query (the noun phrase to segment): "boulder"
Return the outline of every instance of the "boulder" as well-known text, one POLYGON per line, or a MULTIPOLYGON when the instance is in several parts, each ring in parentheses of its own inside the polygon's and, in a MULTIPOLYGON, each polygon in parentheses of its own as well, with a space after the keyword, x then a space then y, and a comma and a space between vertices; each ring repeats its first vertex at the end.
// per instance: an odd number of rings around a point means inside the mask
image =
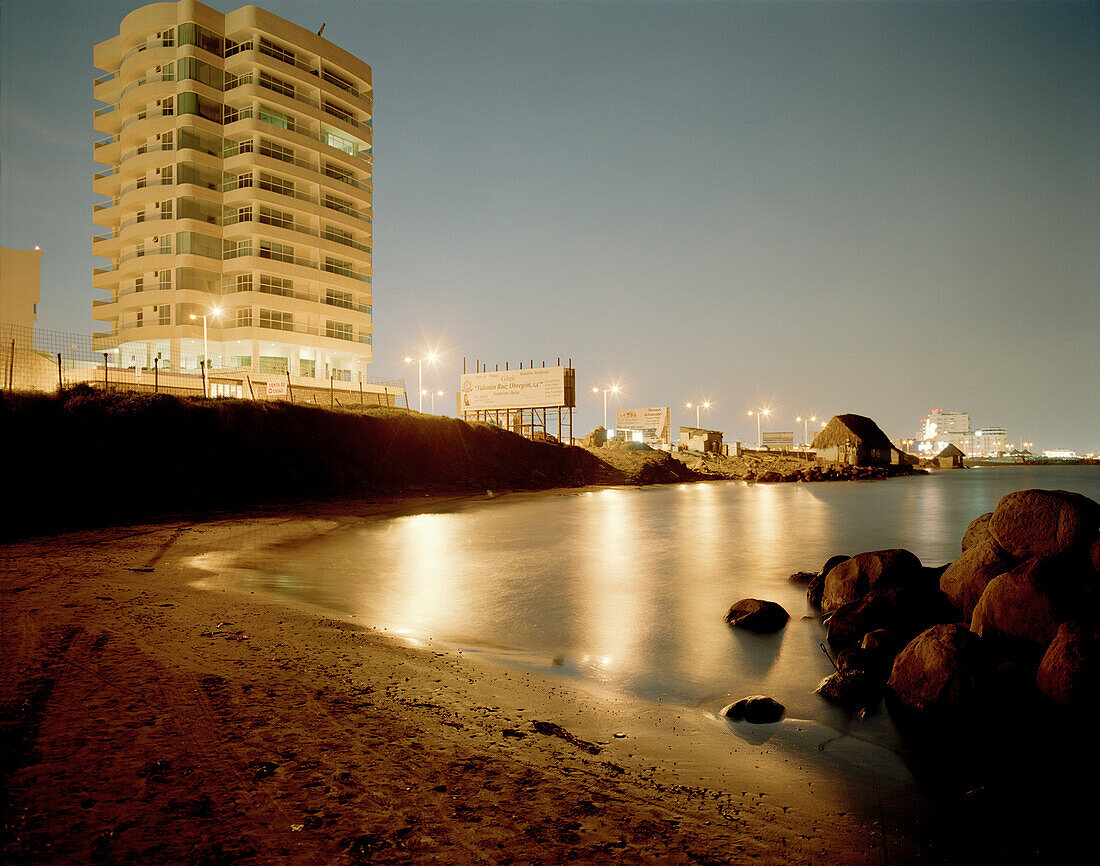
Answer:
POLYGON ((726 616, 726 622, 732 626, 736 626, 760 633, 769 633, 781 629, 789 619, 789 613, 780 605, 771 601, 749 598, 745 598, 732 605, 726 616))
POLYGON ((847 555, 834 555, 827 560, 820 573, 814 578, 810 582, 807 587, 807 600, 810 605, 815 608, 820 609, 822 603, 822 599, 826 577, 833 567, 849 559, 847 555))
POLYGON ((1100 536, 1091 543, 1089 551, 1089 561, 1094 575, 1100 575, 1100 536))
POLYGON ((605 445, 607 441, 607 432, 603 425, 595 428, 584 437, 583 443, 585 447, 590 448, 601 447, 605 445))
POLYGON ((1094 710, 1100 707, 1100 627, 1076 619, 1061 624, 1044 655, 1037 673, 1036 682, 1040 690, 1049 698, 1057 703, 1077 708, 1094 710))
POLYGON ((961 544, 961 550, 965 552, 972 547, 984 541, 989 535, 988 523, 992 516, 992 512, 988 512, 971 521, 963 537, 961 544))
POLYGON ((825 580, 825 575, 817 575, 811 580, 807 586, 807 601, 810 606, 816 609, 820 609, 823 595, 825 580))
POLYGON ((881 684, 871 676, 861 671, 853 671, 849 673, 835 673, 823 679, 814 692, 830 703, 851 710, 876 704, 881 698, 881 684))
POLYGON ((825 563, 820 572, 821 577, 826 576, 831 569, 842 562, 846 561, 850 557, 846 555, 832 555, 825 563))
POLYGON ((897 652, 897 639, 886 629, 876 629, 865 634, 861 640, 860 645, 861 649, 869 650, 875 652, 889 653, 892 658, 897 652))
POLYGON ((785 712, 785 707, 770 697, 758 695, 743 698, 729 705, 722 710, 721 714, 735 720, 743 720, 755 724, 765 724, 779 721, 785 712))
POLYGON ((1045 650, 1055 635, 1061 619, 1055 612, 1055 605, 1049 590, 1052 581, 1049 574, 1058 564, 1042 558, 1032 558, 1016 566, 1011 570, 990 580, 974 609, 970 625, 971 631, 984 638, 1030 643, 1040 650, 1045 650))
POLYGON ((790 581, 798 583, 808 583, 815 579, 818 575, 816 573, 808 572, 795 572, 788 577, 790 581))
POLYGON ((900 642, 906 642, 918 633, 935 624, 955 621, 958 617, 947 599, 936 587, 925 582, 905 585, 878 585, 859 599, 842 606, 831 615, 826 624, 828 642, 834 647, 840 648, 857 646, 870 631, 886 630, 900 642))
POLYGON ((940 589, 961 613, 964 621, 969 622, 975 606, 991 579, 1010 570, 1017 564, 1018 560, 1009 556, 992 538, 988 538, 969 547, 964 546, 964 552, 946 568, 939 581, 940 589))
POLYGON ((919 559, 909 551, 901 549, 889 549, 861 553, 836 565, 826 573, 822 598, 822 608, 826 613, 837 610, 841 606, 857 600, 878 584, 899 584, 909 581, 921 567, 919 559))
POLYGON ((894 653, 883 648, 872 649, 862 646, 843 650, 837 654, 836 666, 840 674, 846 677, 855 676, 864 676, 869 677, 879 684, 884 684, 891 670, 894 658, 894 653))
POLYGON ((1100 524, 1100 503, 1076 493, 1031 489, 1008 494, 1000 500, 989 521, 988 531, 1001 547, 1011 555, 1021 559, 1040 556, 1052 556, 1093 542, 1100 524))
POLYGON ((936 625, 915 637, 898 655, 886 687, 902 707, 914 711, 952 714, 972 706, 979 694, 985 667, 984 654, 980 638, 960 623, 936 625))

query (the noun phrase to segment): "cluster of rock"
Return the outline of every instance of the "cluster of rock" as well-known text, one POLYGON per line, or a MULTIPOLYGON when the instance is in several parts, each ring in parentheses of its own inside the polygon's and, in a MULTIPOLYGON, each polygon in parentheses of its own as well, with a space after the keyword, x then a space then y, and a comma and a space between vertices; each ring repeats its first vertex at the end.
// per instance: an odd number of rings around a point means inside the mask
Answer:
POLYGON ((967 529, 958 559, 940 568, 927 568, 908 550, 888 550, 863 553, 830 566, 809 585, 808 596, 826 615, 827 640, 837 652, 837 671, 818 690, 827 699, 846 704, 876 699, 883 689, 897 707, 910 711, 952 714, 981 708, 987 704, 1043 699, 1074 708, 1096 708, 1100 698, 1100 504, 1082 495, 1062 491, 1024 490, 1003 497, 994 511, 976 518, 967 529))
MULTIPOLYGON (((888 478, 891 474, 891 468, 883 466, 857 466, 841 463, 824 463, 810 467, 786 472, 766 471, 759 474, 749 473, 745 476, 745 480, 761 483, 790 482, 810 482, 848 480, 876 480, 888 478)), ((891 467, 906 474, 911 473, 911 467, 906 467, 900 470, 896 467, 891 467)))
MULTIPOLYGON (((792 575, 794 579, 808 580, 807 599, 823 613, 828 643, 836 651, 836 673, 823 680, 817 691, 823 698, 852 709, 877 703, 884 693, 898 711, 949 717, 990 706, 1039 701, 1082 710, 1100 709, 1100 504, 1082 495, 1062 491, 1024 490, 1003 497, 994 511, 974 519, 963 536, 960 556, 946 566, 927 568, 909 550, 889 549, 831 558, 819 573, 792 575)), ((775 603, 746 598, 730 608, 726 622, 758 631, 772 631, 786 624, 786 612, 775 603)), ((728 716, 747 718, 730 706, 728 716)))

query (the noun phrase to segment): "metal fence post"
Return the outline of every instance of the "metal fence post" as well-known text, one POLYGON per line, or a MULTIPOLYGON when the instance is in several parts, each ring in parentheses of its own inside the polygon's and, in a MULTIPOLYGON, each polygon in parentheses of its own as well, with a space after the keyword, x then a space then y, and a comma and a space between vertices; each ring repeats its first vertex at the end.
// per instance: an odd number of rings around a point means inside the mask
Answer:
POLYGON ((58 390, 59 394, 63 390, 62 371, 62 357, 61 353, 57 353, 58 371, 58 390))
POLYGON ((106 389, 108 386, 108 353, 104 351, 103 355, 104 363, 104 388, 106 389))

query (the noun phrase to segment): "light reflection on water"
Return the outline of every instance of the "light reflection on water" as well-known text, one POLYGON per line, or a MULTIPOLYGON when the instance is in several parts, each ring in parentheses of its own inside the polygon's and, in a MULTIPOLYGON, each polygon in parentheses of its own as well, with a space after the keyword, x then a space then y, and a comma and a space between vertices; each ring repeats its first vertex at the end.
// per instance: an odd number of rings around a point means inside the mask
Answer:
MULTIPOLYGON (((793 571, 817 571, 830 555, 889 547, 908 547, 927 565, 943 564, 956 556, 965 526, 1009 491, 1031 487, 1072 489, 1100 500, 1100 471, 1095 467, 1006 467, 953 472, 884 482, 757 485, 717 483, 607 490, 467 503, 446 512, 361 522, 292 547, 250 573, 249 584, 295 601, 305 601, 400 634, 476 648, 601 681, 614 688, 645 697, 711 707, 753 693, 767 693, 786 705, 789 717, 815 719, 842 730, 850 721, 811 693, 833 667, 818 647, 824 632, 805 601, 804 586, 788 580, 793 571), (778 601, 792 616, 786 628, 774 636, 758 636, 729 629, 723 617, 731 602, 750 596, 778 601)), ((861 737, 888 744, 894 735, 884 713, 859 723, 861 737)))

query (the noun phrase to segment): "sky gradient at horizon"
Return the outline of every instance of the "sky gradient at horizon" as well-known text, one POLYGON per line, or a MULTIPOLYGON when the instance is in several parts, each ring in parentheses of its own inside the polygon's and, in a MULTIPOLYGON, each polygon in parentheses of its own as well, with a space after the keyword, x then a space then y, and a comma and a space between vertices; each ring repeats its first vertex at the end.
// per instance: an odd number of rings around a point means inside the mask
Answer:
MULTIPOLYGON (((1093 378, 1100 359, 1100 7, 1097 3, 567 2, 400 2, 271 0, 257 4, 323 36, 373 66, 375 92, 374 374, 407 376, 403 357, 439 347, 445 363, 425 372, 425 387, 443 388, 450 408, 464 357, 494 366, 571 358, 578 372, 577 435, 602 421, 602 399, 590 389, 620 383, 622 407, 672 405, 674 425, 696 423, 684 403, 710 397, 715 407, 700 421, 743 441, 757 438, 749 408, 772 407, 772 430, 794 430, 796 415, 854 412, 874 417, 891 438, 909 437, 932 408, 969 411, 975 426, 1007 426, 1011 441, 1100 452, 1100 407, 1093 378)), ((91 320, 92 155, 92 45, 117 34, 120 19, 142 3, 4 0, 0 6, 0 245, 45 250, 40 327, 89 332, 91 320)), ((224 12, 242 3, 210 2, 224 12)))

